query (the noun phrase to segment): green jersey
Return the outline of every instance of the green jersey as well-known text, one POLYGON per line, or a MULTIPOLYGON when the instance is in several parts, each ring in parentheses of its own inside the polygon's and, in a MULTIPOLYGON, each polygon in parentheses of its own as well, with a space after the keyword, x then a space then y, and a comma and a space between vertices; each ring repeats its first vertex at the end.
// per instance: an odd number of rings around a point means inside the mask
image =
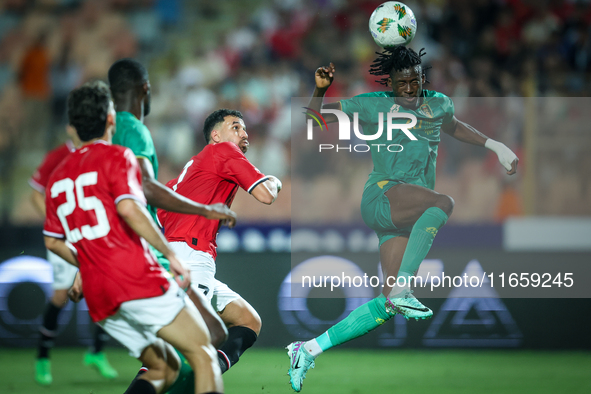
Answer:
MULTIPOLYGON (((435 170, 438 146, 440 139, 440 132, 442 125, 452 121, 454 114, 454 105, 450 98, 445 95, 435 91, 423 90, 423 96, 418 108, 414 110, 405 108, 395 102, 394 92, 375 92, 359 95, 341 102, 342 111, 348 115, 350 119, 354 120, 354 113, 358 114, 359 125, 363 128, 363 134, 367 136, 375 135, 378 131, 380 126, 383 127, 381 136, 376 139, 366 141, 370 148, 374 167, 364 188, 387 180, 418 185, 434 190, 435 182, 435 170), (411 140, 401 129, 394 129, 388 140, 388 115, 391 112, 405 113, 414 115, 417 121, 416 125, 408 130, 416 137, 417 141, 411 140), (383 113, 381 126, 379 122, 379 113, 383 113)), ((411 119, 403 118, 392 118, 392 124, 399 124, 409 123, 411 119)))
MULTIPOLYGON (((157 180, 158 172, 158 162, 152 137, 148 128, 131 113, 122 111, 117 113, 116 118, 116 131, 113 137, 112 143, 126 147, 132 150, 136 157, 148 159, 153 166, 154 176, 157 180)), ((158 223, 157 216, 157 208, 148 204, 147 208, 155 222, 158 223)))

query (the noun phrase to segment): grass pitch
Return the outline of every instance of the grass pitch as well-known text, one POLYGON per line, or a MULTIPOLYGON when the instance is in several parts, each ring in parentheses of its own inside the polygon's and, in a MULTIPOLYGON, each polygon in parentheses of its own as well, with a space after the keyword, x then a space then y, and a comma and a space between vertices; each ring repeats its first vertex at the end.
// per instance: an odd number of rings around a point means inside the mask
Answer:
MULTIPOLYGON (((591 352, 560 352, 469 350, 456 351, 390 350, 346 350, 334 349, 318 357, 315 369, 309 371, 302 390, 304 394, 337 393, 341 394, 384 393, 408 394, 463 393, 591 393, 591 352)), ((139 368, 139 362, 128 356, 125 350, 109 348, 107 352, 112 365, 118 370, 120 377, 113 381, 103 380, 96 372, 82 365, 82 359, 85 348, 57 348, 52 351, 52 366, 54 381, 50 387, 41 387, 33 381, 35 351, 31 349, 0 349, 0 393, 87 394, 122 394, 139 368)), ((251 349, 243 357, 239 363, 224 375, 225 393, 256 394, 293 392, 288 384, 288 357, 283 349, 251 349)))

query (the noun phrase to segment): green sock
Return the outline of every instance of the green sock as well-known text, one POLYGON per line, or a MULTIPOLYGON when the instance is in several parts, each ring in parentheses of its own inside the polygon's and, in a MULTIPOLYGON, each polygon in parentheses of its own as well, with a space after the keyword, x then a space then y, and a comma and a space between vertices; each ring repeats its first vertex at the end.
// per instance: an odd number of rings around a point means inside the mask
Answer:
POLYGON ((179 355, 181 364, 180 367, 179 375, 176 380, 166 392, 166 393, 170 394, 174 394, 189 393, 194 392, 194 374, 189 364, 186 359, 179 351, 175 349, 176 353, 179 355))
POLYGON ((385 296, 382 295, 362 305, 354 310, 344 319, 332 327, 325 333, 315 339, 324 351, 332 347, 346 342, 363 335, 383 324, 386 321, 393 317, 387 313, 385 307, 385 296))
POLYGON ((408 276, 416 274, 420 265, 431 248, 434 238, 440 228, 445 224, 448 219, 447 213, 436 207, 432 207, 427 209, 414 225, 411 231, 408 243, 402 259, 399 275, 408 276))

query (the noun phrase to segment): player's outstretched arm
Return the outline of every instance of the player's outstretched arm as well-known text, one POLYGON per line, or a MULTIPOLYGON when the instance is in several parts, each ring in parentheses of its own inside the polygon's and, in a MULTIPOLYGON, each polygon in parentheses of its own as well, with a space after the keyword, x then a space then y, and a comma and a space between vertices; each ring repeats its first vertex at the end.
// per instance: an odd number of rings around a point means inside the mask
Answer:
POLYGON ((282 184, 280 180, 274 176, 268 176, 268 180, 256 186, 250 193, 259 201, 265 204, 269 205, 273 203, 277 197, 282 188, 282 184))
MULTIPOLYGON (((319 67, 315 73, 315 80, 316 86, 308 107, 317 112, 320 112, 321 108, 341 110, 340 102, 336 103, 331 103, 323 105, 323 99, 328 88, 333 82, 336 69, 332 61, 329 66, 319 67)), ((337 122, 338 118, 333 114, 322 114, 327 123, 337 122)))
POLYGON ((236 222, 236 214, 225 205, 221 204, 206 205, 197 203, 175 192, 156 180, 154 176, 153 168, 149 160, 142 158, 138 158, 138 162, 142 173, 142 184, 144 193, 149 204, 162 209, 173 212, 186 214, 199 215, 212 220, 222 220, 222 224, 226 224, 231 228, 235 226, 236 222))
POLYGON ((47 249, 54 253, 72 265, 79 267, 79 263, 76 258, 73 252, 66 244, 65 239, 61 239, 48 236, 44 236, 45 245, 47 249))
POLYGON ((167 242, 155 223, 144 206, 133 199, 127 198, 117 202, 117 212, 134 231, 164 255, 170 261, 170 269, 181 288, 186 289, 190 284, 190 274, 187 268, 182 265, 176 258, 175 254, 169 247, 167 242))
POLYGON ((516 173, 517 165, 519 160, 512 150, 503 144, 489 138, 471 126, 464 122, 458 120, 454 116, 451 122, 442 126, 442 130, 456 139, 463 142, 485 147, 491 150, 497 154, 499 161, 507 171, 508 176, 516 173))

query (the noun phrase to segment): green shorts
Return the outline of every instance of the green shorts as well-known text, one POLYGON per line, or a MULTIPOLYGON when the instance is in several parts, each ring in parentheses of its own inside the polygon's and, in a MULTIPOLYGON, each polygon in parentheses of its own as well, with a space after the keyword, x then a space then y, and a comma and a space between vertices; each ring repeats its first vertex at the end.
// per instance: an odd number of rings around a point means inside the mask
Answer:
POLYGON ((169 267, 170 265, 169 261, 165 258, 163 254, 150 245, 149 244, 149 248, 156 258, 157 262, 161 264, 165 269, 167 271, 169 271, 169 267))
POLYGON ((400 229, 393 224, 391 217, 391 211, 390 202, 385 194, 391 187, 404 182, 398 181, 381 181, 369 186, 364 190, 361 203, 361 214, 366 225, 375 231, 378 237, 380 246, 389 239, 403 235, 409 235, 412 228, 412 226, 400 229))

